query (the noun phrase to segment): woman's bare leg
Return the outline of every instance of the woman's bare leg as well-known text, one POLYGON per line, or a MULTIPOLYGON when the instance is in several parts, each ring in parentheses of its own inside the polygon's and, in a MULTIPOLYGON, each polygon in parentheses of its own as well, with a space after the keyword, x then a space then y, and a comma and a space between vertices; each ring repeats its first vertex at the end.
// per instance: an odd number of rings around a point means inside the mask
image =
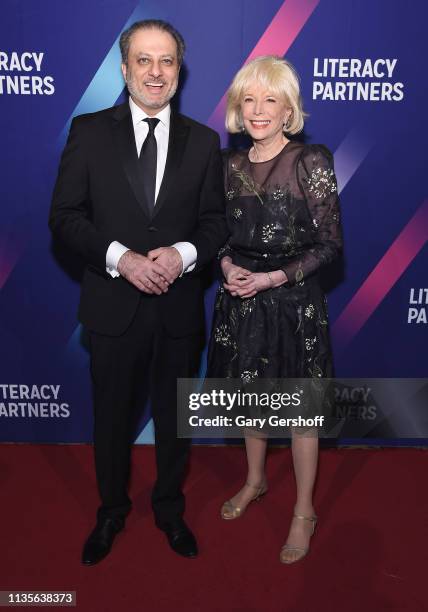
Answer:
POLYGON ((246 483, 235 496, 229 499, 233 506, 244 509, 257 493, 256 489, 265 483, 265 464, 267 441, 266 437, 249 434, 245 436, 246 451, 248 466, 248 472, 246 482, 253 486, 249 487, 246 483))
MULTIPOLYGON (((318 450, 319 444, 316 432, 308 433, 303 434, 293 430, 292 435, 292 453, 297 495, 294 510, 295 514, 307 517, 311 517, 315 515, 313 504, 313 490, 316 477, 318 461, 318 450)), ((303 549, 308 549, 313 528, 313 524, 309 521, 293 518, 291 524, 286 544, 291 547, 297 547, 303 549)), ((288 560, 292 561, 297 559, 302 554, 298 551, 288 551, 287 556, 288 560)))

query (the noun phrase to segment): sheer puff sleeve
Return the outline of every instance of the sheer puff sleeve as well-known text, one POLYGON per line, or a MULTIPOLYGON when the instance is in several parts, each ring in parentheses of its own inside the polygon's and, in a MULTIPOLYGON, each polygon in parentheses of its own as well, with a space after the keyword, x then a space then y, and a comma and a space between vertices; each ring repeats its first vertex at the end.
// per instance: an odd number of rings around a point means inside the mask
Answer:
POLYGON ((305 250, 282 268, 288 279, 288 285, 293 285, 315 272, 322 266, 331 262, 338 256, 342 249, 342 234, 338 193, 332 153, 323 145, 312 145, 305 146, 296 164, 297 182, 307 206, 311 220, 312 242, 305 250))

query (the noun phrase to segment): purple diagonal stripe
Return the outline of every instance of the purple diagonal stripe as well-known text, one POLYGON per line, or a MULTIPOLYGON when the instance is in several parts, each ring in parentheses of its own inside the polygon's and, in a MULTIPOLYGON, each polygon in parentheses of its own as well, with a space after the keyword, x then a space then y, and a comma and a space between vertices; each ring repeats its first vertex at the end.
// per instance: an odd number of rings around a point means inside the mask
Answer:
POLYGON ((353 128, 344 139, 335 151, 334 156, 335 173, 337 178, 339 194, 343 190, 364 160, 370 151, 374 143, 374 138, 370 135, 357 128, 353 128))

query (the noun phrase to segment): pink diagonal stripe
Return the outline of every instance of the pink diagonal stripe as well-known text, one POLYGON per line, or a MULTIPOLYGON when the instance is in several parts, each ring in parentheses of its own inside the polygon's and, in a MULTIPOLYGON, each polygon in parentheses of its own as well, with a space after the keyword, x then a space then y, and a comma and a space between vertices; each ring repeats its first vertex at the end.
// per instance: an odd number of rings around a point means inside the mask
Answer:
POLYGON ((19 254, 15 253, 13 256, 7 259, 3 259, 0 263, 0 289, 2 289, 19 259, 19 254))
POLYGON ((414 215, 404 228, 345 308, 334 324, 332 330, 333 339, 336 348, 342 349, 353 339, 420 251, 428 240, 428 198, 421 205, 414 215))
MULTIPOLYGON (((266 30, 244 63, 245 64, 256 56, 268 54, 284 55, 292 44, 318 4, 320 0, 288 0, 283 3, 266 30)), ((226 102, 226 93, 225 93, 210 117, 208 123, 212 127, 221 132, 224 124, 224 117, 226 102)))
POLYGON ((28 239, 27 232, 14 226, 0 236, 0 290, 3 288, 15 267, 18 263, 24 252, 28 243, 28 239))
POLYGON ((319 0, 288 0, 283 3, 265 32, 248 57, 245 63, 260 55, 271 54, 275 54, 283 56, 294 41, 316 7, 319 3, 319 0))

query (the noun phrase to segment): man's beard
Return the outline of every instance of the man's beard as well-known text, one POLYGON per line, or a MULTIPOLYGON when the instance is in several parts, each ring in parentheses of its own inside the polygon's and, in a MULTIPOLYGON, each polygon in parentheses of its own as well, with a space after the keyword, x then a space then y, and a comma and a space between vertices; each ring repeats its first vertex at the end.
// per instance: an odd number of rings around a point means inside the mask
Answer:
POLYGON ((156 109, 164 107, 169 102, 176 92, 178 84, 178 79, 164 98, 157 100, 152 100, 145 97, 137 88, 135 84, 135 81, 132 74, 126 80, 126 84, 130 95, 143 104, 149 108, 156 109))

